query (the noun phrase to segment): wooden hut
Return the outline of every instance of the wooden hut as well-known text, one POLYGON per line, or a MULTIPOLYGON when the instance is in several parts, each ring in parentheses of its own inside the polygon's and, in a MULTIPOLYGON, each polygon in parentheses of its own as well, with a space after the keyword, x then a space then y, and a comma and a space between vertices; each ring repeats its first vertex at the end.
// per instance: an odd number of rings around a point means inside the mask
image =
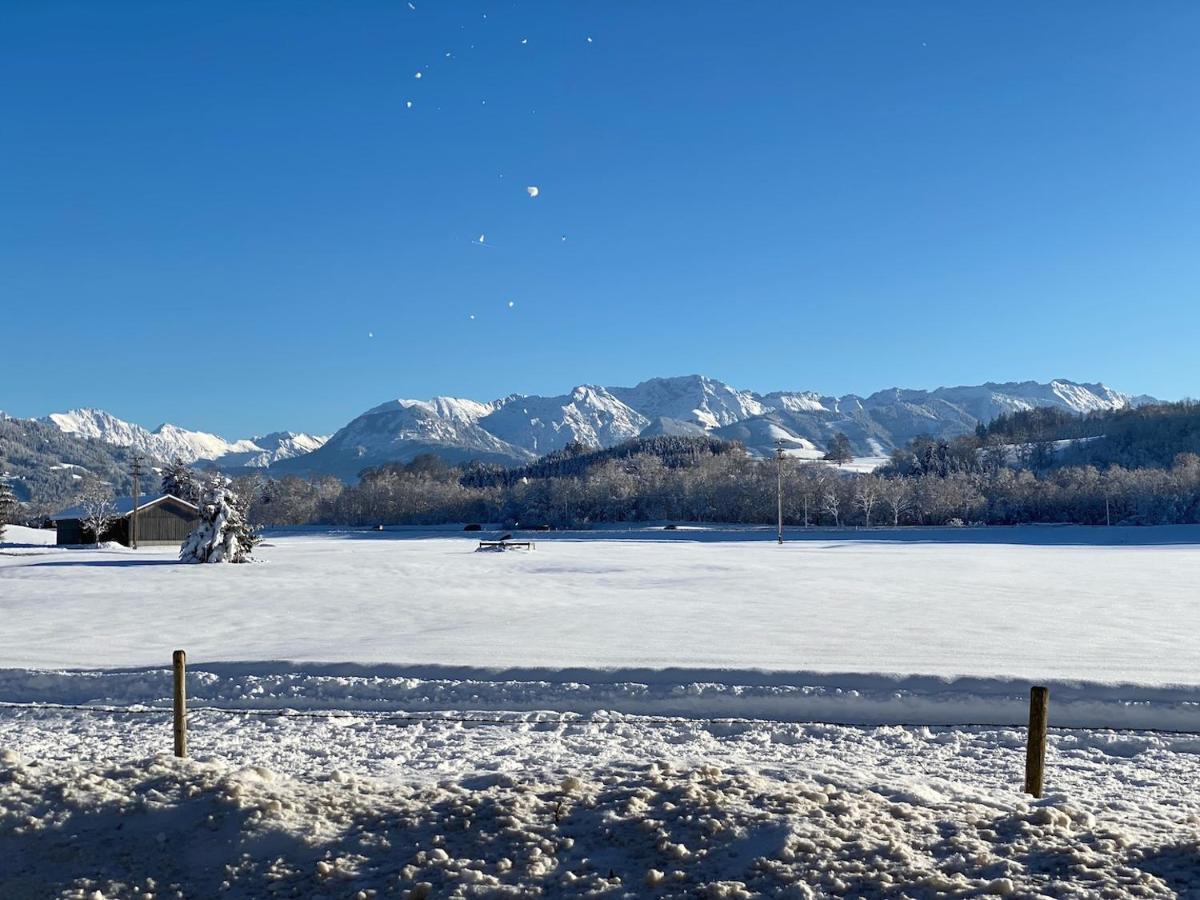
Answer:
MULTIPOLYGON (((138 546, 180 545, 199 522, 198 506, 172 495, 149 495, 137 505, 138 546)), ((52 517, 57 533, 57 545, 76 545, 96 542, 96 537, 85 528, 86 511, 81 505, 60 512, 52 517)), ((132 497, 120 497, 113 500, 114 518, 99 539, 129 545, 134 506, 132 497)))

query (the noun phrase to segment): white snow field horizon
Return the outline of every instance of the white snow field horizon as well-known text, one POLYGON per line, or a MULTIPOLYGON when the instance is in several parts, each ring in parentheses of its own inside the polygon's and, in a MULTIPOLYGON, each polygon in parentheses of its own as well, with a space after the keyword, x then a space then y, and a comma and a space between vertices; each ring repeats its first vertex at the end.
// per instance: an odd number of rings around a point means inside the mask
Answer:
POLYGON ((269 531, 253 565, 181 565, 173 548, 56 548, 49 532, 10 527, 0 559, 0 896, 22 897, 753 896, 1193 896, 1200 881, 1200 666, 1194 586, 1200 582, 1200 527, 791 530, 783 547, 763 528, 645 526, 533 535, 533 552, 475 553, 480 534, 443 529, 269 531), (1039 800, 1021 792, 1030 684, 1051 686, 1046 794, 1039 800), (170 654, 188 650, 189 759, 171 757, 170 654))

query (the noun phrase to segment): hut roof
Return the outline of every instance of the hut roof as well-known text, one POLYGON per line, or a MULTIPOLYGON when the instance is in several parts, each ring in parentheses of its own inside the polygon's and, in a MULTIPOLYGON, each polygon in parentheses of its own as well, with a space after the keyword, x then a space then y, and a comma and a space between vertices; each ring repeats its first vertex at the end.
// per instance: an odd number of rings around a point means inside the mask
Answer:
MULTIPOLYGON (((139 512, 168 499, 172 499, 194 511, 198 511, 198 507, 193 503, 173 495, 166 494, 146 495, 145 499, 139 498, 140 502, 137 507, 139 512)), ((133 497, 128 496, 114 498, 112 504, 116 515, 123 518, 130 515, 134 509, 133 497)), ((82 505, 76 505, 51 516, 51 521, 78 519, 86 517, 87 513, 82 505)))

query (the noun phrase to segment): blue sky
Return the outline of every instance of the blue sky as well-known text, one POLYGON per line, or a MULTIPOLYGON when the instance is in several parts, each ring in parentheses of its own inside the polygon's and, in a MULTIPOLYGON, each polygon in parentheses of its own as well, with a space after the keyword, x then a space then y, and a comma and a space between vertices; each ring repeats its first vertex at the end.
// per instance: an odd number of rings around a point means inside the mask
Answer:
POLYGON ((1196 394, 1200 315, 1200 3, 606 2, 302 2, 27 2, 0 4, 0 409, 23 416, 90 404, 152 427, 164 420, 234 436, 282 428, 330 431, 385 398, 559 393, 578 383, 631 384, 650 376, 702 372, 748 389, 811 389, 832 393, 1063 376, 1171 398, 1196 394))

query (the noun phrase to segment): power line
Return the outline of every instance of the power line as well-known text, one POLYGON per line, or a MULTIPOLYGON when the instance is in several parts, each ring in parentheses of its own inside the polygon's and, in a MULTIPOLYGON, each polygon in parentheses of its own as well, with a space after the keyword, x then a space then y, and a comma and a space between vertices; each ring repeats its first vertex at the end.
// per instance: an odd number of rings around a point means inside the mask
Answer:
POLYGON ((132 493, 133 506, 131 515, 129 539, 131 549, 138 549, 138 523, 140 492, 140 478, 143 473, 141 467, 145 457, 134 449, 131 457, 132 493))

